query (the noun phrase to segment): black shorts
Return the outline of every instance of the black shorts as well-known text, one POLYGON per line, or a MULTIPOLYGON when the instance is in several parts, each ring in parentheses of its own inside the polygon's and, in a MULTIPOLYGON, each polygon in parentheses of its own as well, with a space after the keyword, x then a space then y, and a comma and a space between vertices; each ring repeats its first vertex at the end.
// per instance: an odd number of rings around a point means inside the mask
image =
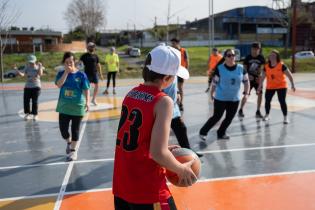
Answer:
MULTIPOLYGON (((258 84, 255 80, 251 80, 253 81, 250 81, 250 93, 253 88, 254 88, 257 93, 257 91, 259 86, 259 82, 258 84)), ((262 94, 262 91, 261 92, 262 94)))
POLYGON ((178 84, 179 83, 184 83, 184 79, 183 79, 179 77, 177 77, 178 84))
POLYGON ((87 74, 87 77, 90 83, 98 84, 99 80, 97 73, 93 74, 87 74))
POLYGON ((150 204, 136 204, 128 202, 120 198, 115 196, 114 199, 115 210, 159 210, 157 209, 162 210, 166 209, 173 210, 177 210, 173 197, 170 197, 167 201, 150 204))

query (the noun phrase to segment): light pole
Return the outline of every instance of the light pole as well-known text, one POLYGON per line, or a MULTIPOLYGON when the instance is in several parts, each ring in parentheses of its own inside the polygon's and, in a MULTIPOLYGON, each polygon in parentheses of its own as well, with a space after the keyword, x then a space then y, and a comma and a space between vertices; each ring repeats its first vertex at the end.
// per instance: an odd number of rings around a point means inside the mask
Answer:
POLYGON ((208 29, 209 43, 208 41, 209 47, 209 57, 211 54, 211 48, 213 48, 214 43, 213 38, 214 40, 214 16, 213 18, 214 9, 213 0, 209 0, 209 10, 208 25, 208 29))

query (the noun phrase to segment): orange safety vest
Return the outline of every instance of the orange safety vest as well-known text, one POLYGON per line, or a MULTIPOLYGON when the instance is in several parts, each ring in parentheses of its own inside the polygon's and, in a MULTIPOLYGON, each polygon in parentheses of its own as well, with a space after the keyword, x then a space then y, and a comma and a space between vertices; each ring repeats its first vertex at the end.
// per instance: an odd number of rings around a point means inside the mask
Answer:
POLYGON ((267 85, 266 89, 279 89, 286 88, 288 87, 285 74, 282 69, 283 65, 282 61, 281 63, 280 61, 276 66, 271 68, 268 63, 265 66, 265 73, 267 80, 267 85))
POLYGON ((219 61, 221 60, 223 56, 219 53, 218 55, 213 55, 212 53, 208 61, 208 73, 209 73, 214 70, 219 61))
POLYGON ((186 68, 188 68, 188 58, 186 54, 186 49, 184 48, 180 48, 181 56, 181 66, 182 66, 186 68))

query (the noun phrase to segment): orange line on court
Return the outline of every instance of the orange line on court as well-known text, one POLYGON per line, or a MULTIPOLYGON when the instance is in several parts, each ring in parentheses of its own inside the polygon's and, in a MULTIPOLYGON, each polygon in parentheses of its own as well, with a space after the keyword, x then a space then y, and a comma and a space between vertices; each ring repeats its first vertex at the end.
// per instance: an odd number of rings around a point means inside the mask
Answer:
MULTIPOLYGON (((283 175, 276 175, 263 177, 245 178, 240 179, 220 180, 204 182, 200 182, 191 187, 187 188, 170 187, 176 203, 178 210, 298 210, 315 210, 315 204, 314 200, 315 194, 315 173, 307 173, 303 174, 283 175)), ((113 210, 113 197, 110 191, 103 191, 99 192, 90 192, 79 194, 65 196, 60 210, 72 210, 75 205, 75 210, 84 210, 88 209, 99 210, 113 210)))

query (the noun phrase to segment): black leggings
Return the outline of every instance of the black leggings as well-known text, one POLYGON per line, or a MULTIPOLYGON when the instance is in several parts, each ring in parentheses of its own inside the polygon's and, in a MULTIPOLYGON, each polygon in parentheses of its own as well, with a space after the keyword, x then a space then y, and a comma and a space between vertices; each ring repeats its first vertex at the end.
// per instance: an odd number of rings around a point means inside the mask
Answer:
POLYGON ((24 97, 23 95, 24 101, 24 113, 26 114, 30 114, 37 115, 38 113, 38 98, 40 94, 41 90, 39 87, 35 87, 37 88, 25 88, 24 91, 24 97), (32 109, 30 112, 30 102, 32 99, 32 109))
POLYGON ((222 101, 214 99, 214 112, 212 117, 208 119, 208 120, 203 126, 200 131, 201 136, 202 135, 207 135, 207 134, 212 127, 220 120, 225 111, 226 111, 226 115, 224 120, 222 122, 217 132, 218 137, 223 137, 221 136, 225 135, 226 130, 231 123, 237 111, 239 103, 239 101, 222 101))
POLYGON ((265 108, 266 114, 268 114, 270 113, 271 105, 271 101, 275 93, 276 91, 277 93, 279 102, 280 102, 281 109, 284 116, 287 116, 287 108, 286 99, 287 89, 285 88, 281 89, 267 89, 265 95, 265 108))
POLYGON ((108 88, 110 84, 111 76, 113 76, 113 86, 115 89, 116 83, 116 73, 118 72, 108 72, 107 75, 107 88, 108 88))
POLYGON ((71 140, 74 141, 78 141, 79 139, 79 135, 80 125, 83 117, 81 116, 74 116, 60 113, 59 116, 59 126, 62 137, 66 140, 69 139, 70 135, 68 129, 69 131, 69 125, 71 120, 71 140))
POLYGON ((187 135, 187 128, 181 118, 182 117, 175 117, 177 118, 172 119, 171 123, 171 127, 178 141, 178 142, 181 147, 190 149, 190 146, 187 135))
POLYGON ((115 210, 149 210, 162 209, 177 210, 173 197, 168 198, 168 200, 163 202, 159 202, 152 204, 136 204, 128 202, 116 196, 114 196, 114 200, 115 210))

